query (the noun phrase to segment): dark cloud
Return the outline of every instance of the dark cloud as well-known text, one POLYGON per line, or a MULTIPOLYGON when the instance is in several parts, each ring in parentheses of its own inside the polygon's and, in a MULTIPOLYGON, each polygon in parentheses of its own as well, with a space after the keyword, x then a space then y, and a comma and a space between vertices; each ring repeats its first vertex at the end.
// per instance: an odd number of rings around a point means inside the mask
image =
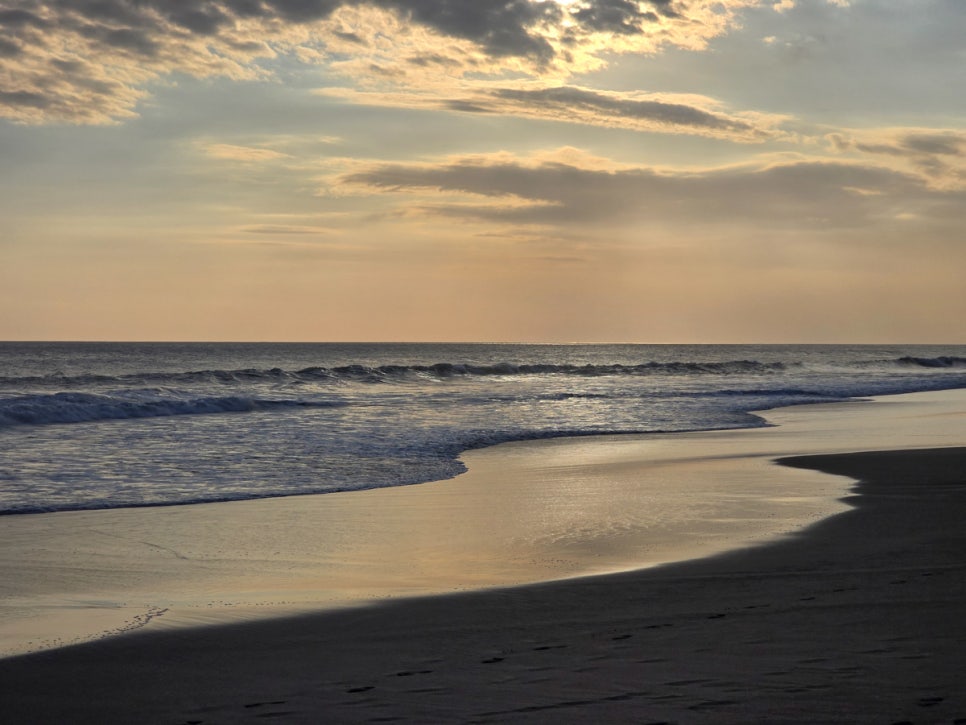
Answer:
MULTIPOLYGON (((284 0, 48 0, 15 0, 0 10, 0 113, 22 119, 45 120, 37 109, 50 109, 57 120, 102 120, 130 114, 130 108, 143 93, 136 86, 155 77, 177 71, 195 75, 244 74, 256 57, 272 52, 267 44, 275 41, 285 46, 287 28, 325 19, 341 7, 375 7, 394 12, 409 22, 420 24, 451 37, 472 41, 492 57, 526 56, 539 66, 552 60, 554 49, 540 33, 542 23, 559 19, 562 11, 556 3, 531 0, 284 0), (125 78, 127 84, 114 99, 86 96, 83 91, 109 78, 125 78), (92 76, 86 86, 77 72, 64 70, 51 62, 71 56, 83 57, 92 76), (264 35, 238 33, 239 21, 264 21, 264 35)), ((329 29, 337 39, 362 44, 363 38, 349 29, 329 29)))
POLYGON ((669 173, 643 168, 600 170, 551 161, 536 165, 507 161, 484 162, 469 160, 435 166, 396 164, 384 164, 343 177, 342 183, 359 184, 389 192, 434 190, 508 199, 505 205, 436 204, 434 209, 437 213, 503 222, 532 223, 562 227, 570 224, 603 225, 629 222, 720 224, 753 222, 778 228, 843 229, 894 222, 895 216, 912 205, 922 208, 929 204, 934 218, 954 216, 962 222, 966 193, 930 190, 921 177, 873 166, 820 162, 797 162, 764 167, 742 167, 694 172, 669 173))
POLYGON ((854 145, 856 149, 867 153, 911 157, 929 155, 958 156, 963 155, 963 151, 966 146, 966 136, 943 133, 909 133, 898 136, 895 141, 884 143, 866 143, 858 142, 854 145))
POLYGON ((155 42, 163 44, 166 35, 183 31, 200 36, 214 36, 237 17, 243 17, 225 2, 214 0, 99 0, 91 3, 80 0, 57 0, 47 5, 66 30, 73 27, 81 31, 85 28, 112 29, 156 35, 155 42))
POLYGON ((673 17, 671 18, 681 17, 681 13, 680 13, 674 9, 675 0, 648 0, 658 13, 666 17, 673 17))
POLYGON ((632 34, 640 32, 642 24, 656 22, 660 19, 657 14, 651 10, 643 11, 639 8, 639 3, 631 0, 599 0, 580 7, 572 14, 580 25, 594 31, 599 31, 623 34, 632 34))
POLYGON ((435 29, 446 35, 473 41, 495 56, 527 56, 542 61, 548 61, 553 55, 553 49, 546 39, 531 30, 544 22, 559 20, 562 10, 553 2, 534 2, 530 0, 414 0, 371 0, 374 5, 399 12, 406 18, 435 29))
POLYGON ((910 134, 903 139, 903 145, 907 148, 918 153, 956 156, 963 155, 963 151, 966 146, 966 138, 941 134, 910 134))
MULTIPOLYGON (((532 56, 546 59, 552 55, 552 48, 543 38, 531 31, 538 23, 559 18, 562 11, 557 4, 522 0, 347 0, 182 0, 54 0, 45 4, 53 17, 49 23, 25 7, 0 12, 0 23, 8 28, 31 26, 72 27, 83 32, 103 35, 111 31, 120 31, 128 35, 136 33, 168 33, 169 25, 196 35, 212 36, 235 19, 255 18, 276 19, 298 24, 326 19, 340 7, 369 5, 397 12, 410 21, 436 29, 444 34, 473 41, 494 55, 532 56)), ((25 6, 32 7, 34 3, 26 1, 25 6)))
POLYGON ((641 23, 657 21, 658 16, 677 17, 670 0, 651 0, 652 10, 642 11, 635 0, 590 0, 567 12, 556 3, 534 0, 357 0, 54 0, 41 4, 31 0, 20 0, 16 7, 0 11, 0 24, 9 29, 24 26, 61 28, 88 23, 108 25, 124 29, 163 30, 162 20, 194 34, 213 35, 234 19, 261 18, 303 23, 325 19, 340 7, 368 5, 394 11, 413 22, 433 28, 446 35, 474 41, 496 56, 512 55, 546 58, 553 54, 552 46, 537 32, 542 24, 559 22, 566 13, 586 30, 626 33, 640 31, 641 23), (35 12, 42 7, 48 12, 49 19, 35 12))
POLYGON ((966 133, 961 131, 908 129, 892 129, 891 131, 874 134, 867 140, 860 140, 841 134, 831 134, 827 137, 834 149, 841 152, 856 151, 879 156, 886 156, 907 164, 931 178, 933 183, 940 186, 961 186, 964 176, 963 164, 966 159, 966 133))
POLYGON ((346 3, 341 0, 266 0, 262 6, 262 16, 271 15, 278 15, 284 19, 296 22, 307 22, 322 19, 329 16, 334 10, 346 3))
POLYGON ((225 0, 224 5, 231 13, 240 18, 244 18, 261 17, 264 12, 264 6, 261 0, 225 0))
POLYGON ((108 28, 100 26, 87 26, 80 31, 84 36, 96 41, 101 45, 128 51, 149 57, 156 56, 160 44, 151 39, 148 33, 142 30, 133 28, 108 28))
POLYGON ((86 68, 85 64, 78 60, 67 60, 54 58, 50 62, 50 64, 65 73, 71 74, 81 72, 86 68))
POLYGON ((23 50, 20 44, 0 37, 0 57, 7 57, 11 58, 21 54, 23 50))
POLYGON ((49 107, 51 102, 49 98, 42 94, 23 91, 7 91, 0 89, 0 103, 8 103, 12 105, 23 106, 34 108, 44 109, 49 107))
POLYGON ((334 35, 345 41, 361 45, 365 45, 366 41, 358 34, 354 32, 342 31, 335 31, 334 35))
POLYGON ((454 99, 443 102, 444 107, 449 110, 467 113, 475 113, 482 114, 495 112, 494 109, 468 100, 454 99))
POLYGON ((895 156, 907 156, 909 152, 896 145, 884 144, 856 143, 853 146, 858 150, 866 153, 877 154, 881 154, 895 156))
MULTIPOLYGON (((306 38, 296 28, 327 19, 341 8, 378 8, 449 38, 471 42, 492 61, 516 57, 537 74, 551 65, 573 63, 584 41, 590 54, 602 51, 600 34, 637 35, 649 51, 665 43, 684 42, 681 37, 721 32, 705 29, 701 19, 713 11, 696 5, 691 17, 676 21, 677 35, 652 35, 653 24, 680 17, 670 0, 587 0, 569 7, 549 0, 44 0, 10 0, 0 11, 0 87, 8 98, 0 113, 26 121, 46 120, 41 114, 17 113, 15 99, 48 93, 59 120, 103 121, 131 114, 131 108, 144 94, 140 87, 164 74, 179 72, 200 77, 218 75, 249 78, 261 71, 254 65, 259 58, 297 48, 306 38), (62 75, 48 61, 69 56, 82 57, 94 75, 123 80, 115 99, 84 97, 82 90, 62 75)), ((619 112, 655 119, 664 114, 676 117, 668 123, 735 129, 715 115, 682 107, 641 101, 636 107, 624 105, 619 112)), ((364 29, 320 27, 321 40, 349 41, 363 47, 364 29)), ((542 99, 548 103, 575 102, 559 97, 574 91, 560 89, 542 99)), ((470 69, 481 60, 470 55, 452 58, 470 69)), ((586 106, 605 105, 608 99, 584 97, 576 100, 586 106)), ((417 52, 410 64, 432 64, 432 58, 417 52)), ((729 0, 722 0, 720 12, 730 13, 729 0)), ((739 8, 746 0, 733 0, 739 8)))
POLYGON ((49 13, 51 27, 57 26, 64 28, 86 23, 121 25, 131 27, 145 27, 158 24, 152 17, 156 12, 157 0, 153 0, 143 3, 126 0, 52 0, 44 5, 49 13))
POLYGON ((413 65, 421 67, 438 66, 447 66, 451 67, 459 65, 458 61, 452 58, 438 54, 424 54, 422 55, 414 56, 407 59, 407 62, 413 65))
POLYGON ((210 6, 204 9, 199 9, 195 7, 173 7, 169 9, 169 17, 175 25, 188 30, 193 33, 201 35, 214 35, 219 29, 230 21, 230 16, 220 8, 210 6))
POLYGON ((717 115, 693 106, 650 100, 639 100, 600 93, 580 88, 563 86, 552 88, 532 90, 501 89, 493 92, 494 97, 510 100, 546 109, 551 107, 566 113, 578 109, 607 117, 650 121, 663 124, 742 132, 752 131, 753 127, 745 122, 717 115))
POLYGON ((28 10, 22 9, 0 10, 0 24, 8 28, 18 28, 26 26, 43 27, 47 24, 41 17, 28 10))
MULTIPOLYGON (((318 93, 355 103, 383 107, 424 108, 479 114, 490 114, 647 132, 685 134, 727 139, 739 143, 760 143, 771 139, 792 138, 783 127, 788 118, 763 113, 719 111, 717 100, 693 95, 684 97, 681 102, 673 102, 673 97, 654 97, 632 92, 600 91, 572 86, 536 87, 531 83, 517 87, 470 86, 463 94, 446 98, 419 92, 381 91, 358 91, 346 89, 319 89, 318 93)), ((829 134, 827 138, 842 149, 853 141, 843 135, 829 134)))

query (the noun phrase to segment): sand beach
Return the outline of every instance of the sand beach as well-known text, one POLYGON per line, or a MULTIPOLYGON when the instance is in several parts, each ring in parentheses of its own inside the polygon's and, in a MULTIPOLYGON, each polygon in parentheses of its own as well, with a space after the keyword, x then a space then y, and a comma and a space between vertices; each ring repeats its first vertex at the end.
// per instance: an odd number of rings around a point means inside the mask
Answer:
MULTIPOLYGON (((59 635, 19 646, 37 648, 92 635, 79 624, 98 611, 128 623, 126 634, 0 659, 5 720, 36 723, 431 722, 966 722, 966 656, 964 652, 966 463, 966 394, 945 391, 826 406, 803 406, 766 413, 773 428, 657 438, 611 437, 501 446, 466 454, 469 473, 450 481, 365 494, 399 496, 391 514, 367 523, 363 512, 328 537, 328 552, 305 555, 320 542, 319 505, 333 495, 159 509, 6 517, 2 524, 5 621, 15 630, 30 621, 59 635), (678 491, 682 476, 693 484, 700 513, 688 519, 683 498, 678 532, 664 538, 647 516, 642 479, 678 491), (374 552, 348 535, 371 523, 380 531, 391 521, 421 524, 397 557, 374 562, 374 552), (577 505, 551 508, 579 483, 598 487, 577 505), (328 590, 306 573, 329 558, 328 590), (441 520, 463 522, 440 533, 428 527, 441 520), (770 482, 773 501, 756 489, 755 479, 770 482), (475 512, 481 528, 467 526, 466 510, 475 512), (595 509, 595 497, 619 503, 595 509), (531 513, 549 511, 539 528, 531 513), (238 548, 215 557, 215 546, 238 548)), ((328 521, 347 521, 350 503, 328 521)), ((111 621, 100 634, 126 628, 111 621)))

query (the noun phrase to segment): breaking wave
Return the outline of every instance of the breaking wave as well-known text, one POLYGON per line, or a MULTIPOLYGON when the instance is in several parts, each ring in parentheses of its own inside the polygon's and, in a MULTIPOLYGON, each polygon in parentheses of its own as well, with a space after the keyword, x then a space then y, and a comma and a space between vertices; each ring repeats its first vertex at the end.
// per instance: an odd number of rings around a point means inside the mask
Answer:
POLYGON ((897 363, 903 366, 910 367, 937 368, 966 368, 966 358, 954 356, 943 356, 928 358, 907 356, 897 359, 897 363))
POLYGON ((0 426, 90 422, 105 420, 242 412, 299 407, 336 407, 345 404, 338 401, 269 400, 240 396, 198 397, 169 397, 136 391, 125 391, 115 394, 102 394, 71 392, 61 392, 50 395, 26 395, 0 400, 0 426))

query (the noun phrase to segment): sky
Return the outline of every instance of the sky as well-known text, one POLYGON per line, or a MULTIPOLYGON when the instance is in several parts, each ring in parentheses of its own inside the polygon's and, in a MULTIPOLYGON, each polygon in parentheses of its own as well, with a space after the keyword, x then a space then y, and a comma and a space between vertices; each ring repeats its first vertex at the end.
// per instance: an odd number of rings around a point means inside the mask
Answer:
POLYGON ((0 0, 0 340, 486 341, 692 343, 966 343, 966 2, 955 0, 0 0))

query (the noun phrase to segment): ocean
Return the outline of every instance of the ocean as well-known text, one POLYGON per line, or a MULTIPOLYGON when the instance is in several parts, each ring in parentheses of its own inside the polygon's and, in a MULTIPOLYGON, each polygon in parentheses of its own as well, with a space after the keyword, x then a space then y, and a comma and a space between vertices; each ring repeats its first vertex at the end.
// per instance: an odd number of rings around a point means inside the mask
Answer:
POLYGON ((399 486, 453 477, 465 470, 459 456, 463 451, 509 441, 565 436, 728 429, 766 425, 753 411, 804 403, 829 402, 864 396, 966 387, 966 346, 652 345, 125 343, 0 342, 0 514, 200 503, 399 486))

